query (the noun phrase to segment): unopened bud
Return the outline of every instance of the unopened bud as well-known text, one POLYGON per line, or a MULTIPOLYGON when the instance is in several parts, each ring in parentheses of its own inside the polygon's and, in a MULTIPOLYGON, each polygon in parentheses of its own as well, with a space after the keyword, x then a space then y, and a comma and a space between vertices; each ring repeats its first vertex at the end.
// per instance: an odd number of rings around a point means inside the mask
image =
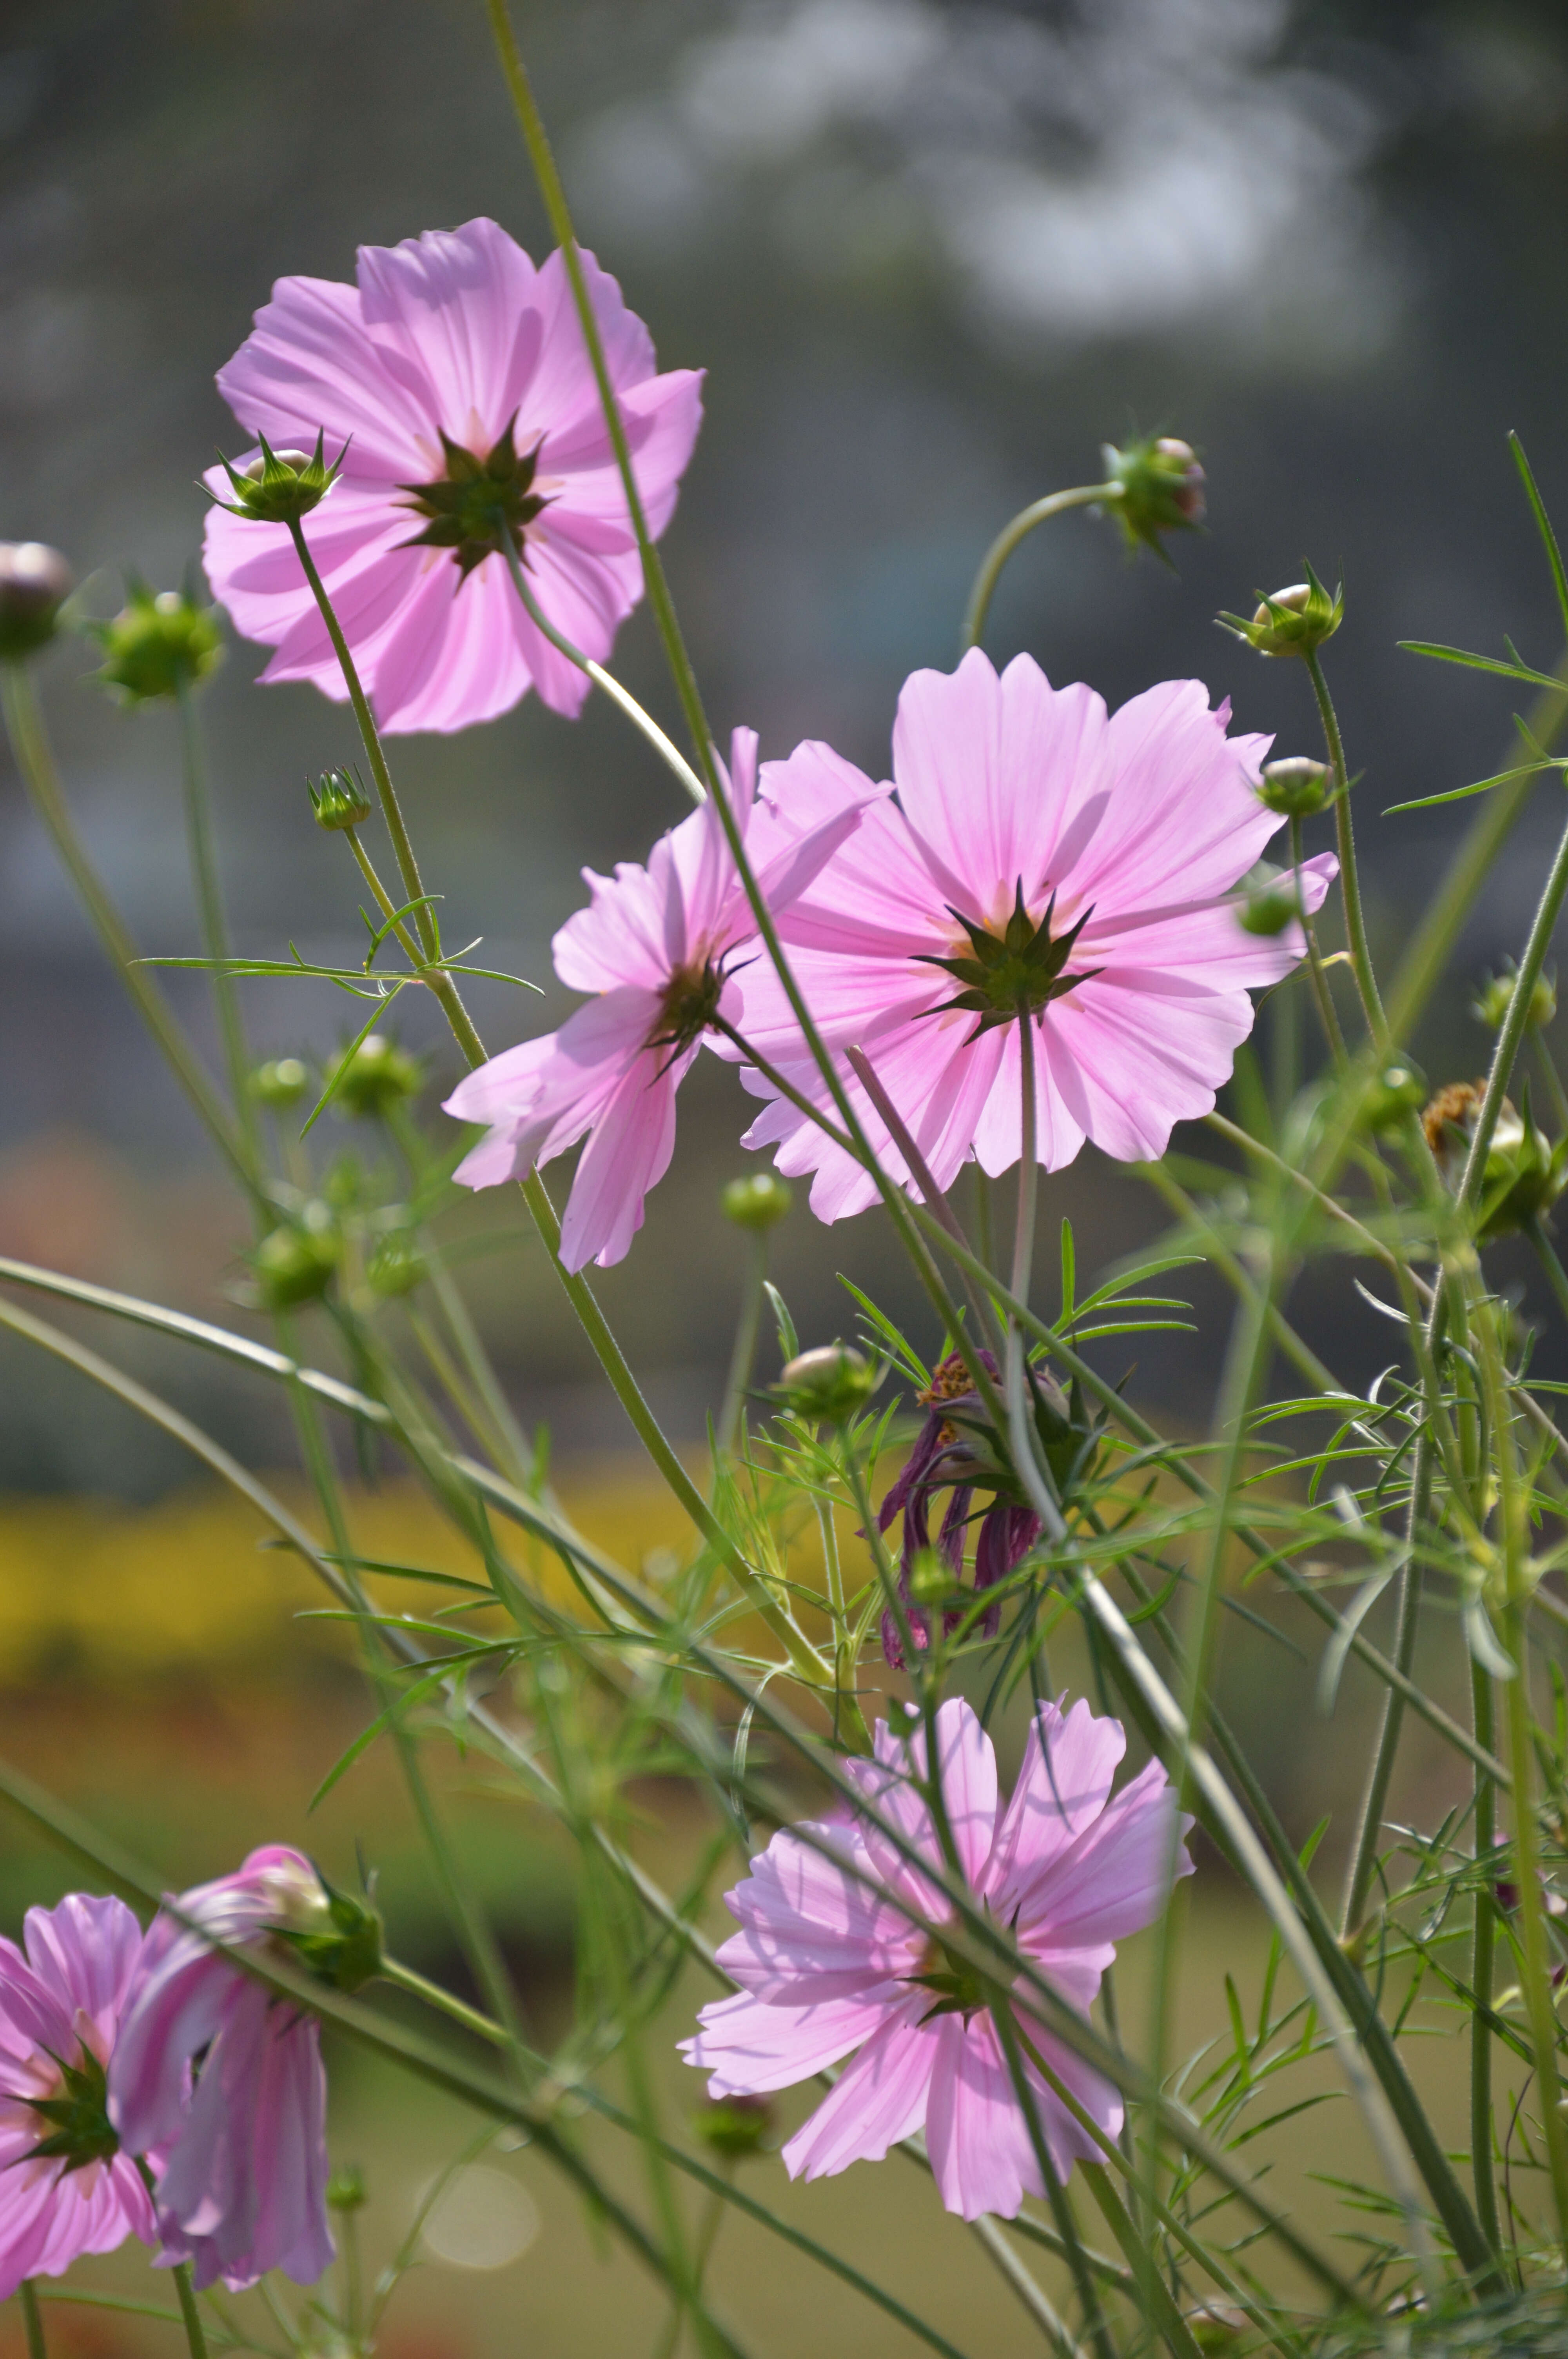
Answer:
POLYGON ((397 1299, 416 1290, 427 1274, 427 1264, 416 1243, 404 1232, 393 1231, 383 1237, 374 1248, 366 1267, 366 1279, 373 1292, 384 1298, 397 1299))
POLYGON ((316 823, 324 829, 335 831, 355 828, 371 817, 372 803, 356 774, 341 766, 323 775, 318 785, 308 782, 316 823))
POLYGON ((334 1888, 320 1875, 321 1904, 305 1925, 282 1924, 275 1929, 313 1976, 337 1990, 350 1994, 362 1988, 380 1973, 383 1960, 383 1930, 381 1917, 370 1901, 334 1888))
POLYGON ((260 453, 239 473, 224 457, 220 460, 234 495, 233 502, 219 501, 231 513, 258 522, 292 524, 319 506, 341 469, 343 451, 330 467, 324 460, 324 434, 319 433, 313 454, 296 450, 272 451, 264 437, 260 437, 260 453))
MULTIPOLYGON (((1487 978, 1479 988, 1472 1011, 1479 1021, 1494 1031, 1500 1029, 1507 1017, 1517 988, 1517 973, 1507 967, 1502 973, 1487 978)), ((1556 1016, 1557 997, 1554 978, 1543 973, 1539 974, 1532 989, 1526 1022, 1528 1027, 1542 1029, 1550 1026, 1556 1016)))
POLYGON ((37 542, 0 542, 0 660, 19 661, 46 646, 55 633, 59 608, 74 584, 71 571, 64 558, 51 547, 37 542))
POLYGON ((1378 1136, 1398 1129, 1410 1114, 1419 1111, 1427 1101, 1427 1081, 1420 1067, 1399 1061, 1383 1069, 1362 1100, 1361 1118, 1366 1127, 1378 1136))
POLYGON ((732 1180, 723 1188, 720 1200, 721 1210, 727 1220, 747 1230, 766 1231, 783 1219, 790 1211, 794 1194, 787 1181, 773 1171, 761 1170, 732 1180))
POLYGON ((208 676, 222 660, 223 649, 215 609, 200 607, 178 591, 153 593, 145 582, 129 576, 125 605, 114 619, 87 625, 107 658, 94 678, 126 705, 173 699, 208 676))
POLYGON ((1303 819, 1320 811, 1327 799, 1328 768, 1322 763, 1302 756, 1271 761, 1263 766, 1256 793, 1260 803, 1269 810, 1288 818, 1303 819))
POLYGON ((1237 920, 1247 933, 1266 938, 1277 936, 1301 914, 1299 890, 1293 875, 1282 874, 1261 863, 1244 885, 1245 897, 1237 907, 1237 920))
POLYGON ((417 1094, 425 1078, 421 1063, 389 1037, 373 1032, 362 1040, 340 1070, 336 1081, 335 1102, 355 1119, 382 1119, 406 1100, 417 1094))
POLYGON ((774 2126, 774 2109, 765 2097, 732 2094, 706 2104, 691 2117, 690 2127, 695 2137, 728 2163, 751 2158, 764 2147, 774 2126))
POLYGON ((952 1570, 937 1549, 926 1547, 916 1551, 909 1571, 908 1588, 911 1601, 918 1606, 933 1608, 941 1606, 950 1599, 956 1585, 952 1570))
POLYGON ((329 2209, 341 2212, 355 2212, 362 2207, 366 2200, 366 2191, 362 2173, 356 2166, 341 2167, 331 2172, 325 2192, 325 2200, 329 2209))
POLYGON ((833 1423, 844 1423, 867 1401, 875 1388, 880 1374, 861 1353, 839 1341, 802 1353, 784 1364, 777 1386, 788 1407, 803 1416, 833 1423))
POLYGON ((247 1083, 250 1093, 262 1103, 281 1110, 296 1104, 309 1088, 309 1074, 304 1063, 296 1056, 266 1060, 253 1070, 247 1083))
POLYGON ((1307 581, 1271 593, 1260 593, 1260 602, 1250 620, 1223 612, 1218 618, 1221 625, 1247 642, 1258 652, 1268 657, 1306 656, 1336 633, 1344 615, 1343 590, 1329 592, 1309 566, 1307 581))
POLYGON ((341 1256, 341 1243, 328 1206, 309 1206, 300 1222, 281 1223, 260 1241, 250 1256, 250 1266, 263 1306, 275 1310, 297 1306, 319 1299, 330 1284, 341 1256))
POLYGON ((1191 445, 1173 437, 1139 439, 1123 451, 1108 444, 1101 448, 1107 481, 1120 485, 1120 498, 1105 504, 1119 524, 1130 549, 1146 545, 1162 554, 1161 535, 1174 530, 1196 527, 1206 515, 1205 473, 1191 445))

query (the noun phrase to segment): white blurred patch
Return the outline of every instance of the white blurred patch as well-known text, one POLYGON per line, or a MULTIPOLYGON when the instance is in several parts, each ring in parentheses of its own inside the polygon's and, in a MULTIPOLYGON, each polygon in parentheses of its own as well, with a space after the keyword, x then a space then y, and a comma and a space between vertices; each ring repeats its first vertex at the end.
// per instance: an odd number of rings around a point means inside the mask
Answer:
MULTIPOLYGON (((457 2173, 438 2196, 423 2225, 422 2243, 434 2256, 450 2266, 477 2270, 495 2270, 511 2265, 522 2257, 538 2235, 541 2221, 537 2207, 526 2188, 509 2175, 483 2164, 472 2164, 457 2173)), ((426 2201, 431 2182, 427 2182, 416 2201, 426 2201)))

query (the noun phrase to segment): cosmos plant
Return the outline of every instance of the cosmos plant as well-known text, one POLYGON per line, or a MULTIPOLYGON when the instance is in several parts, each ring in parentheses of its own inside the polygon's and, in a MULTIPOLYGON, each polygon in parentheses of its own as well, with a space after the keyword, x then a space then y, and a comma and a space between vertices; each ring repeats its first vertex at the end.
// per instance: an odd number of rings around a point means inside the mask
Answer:
MULTIPOLYGON (((1568 1966, 1567 1437, 1555 1369, 1568 1292, 1551 1223, 1568 1170, 1552 955, 1568 877, 1567 831, 1474 1006, 1492 1038, 1485 1071, 1443 1030, 1455 950, 1542 775, 1560 770, 1568 582, 1536 477, 1513 445, 1555 613, 1500 618, 1498 655, 1411 643, 1535 698, 1494 776, 1357 782, 1331 693, 1336 634, 1367 627, 1315 569, 1223 614, 1211 679, 1145 680, 1118 706, 989 625, 996 582, 1038 527, 1084 510, 1168 560, 1206 514, 1205 466, 1171 433, 1108 445, 1093 482, 1036 495, 983 549, 949 665, 910 669, 867 772, 816 736, 773 745, 706 701, 671 588, 703 399, 579 245, 503 0, 485 5, 550 231, 540 260, 488 217, 360 249, 351 279, 281 276, 219 380, 237 440, 204 480, 207 601, 128 574, 117 614, 43 541, 0 545, 0 690, 17 774, 110 962, 234 1183, 233 1321, 176 1310, 6 1257, 0 1326, 193 1454, 314 1578, 354 1647, 364 1715, 346 1749, 313 1707, 284 1770, 321 1854, 276 1838, 170 1877, 0 1758, 0 1799, 88 1884, 0 1940, 0 2285, 41 2359, 55 2301, 128 2302, 209 2350, 369 2359, 427 2222, 474 2165, 559 2183, 627 2273, 616 2320, 662 2359, 784 2349, 761 2240, 775 2240, 825 2352, 888 2333, 955 2359, 1025 2337, 1065 2359, 1556 2350, 1568 2284, 1568 2136, 1560 1999, 1568 1966), (656 757, 667 794, 555 931, 552 1016, 529 1016, 541 978, 501 972, 420 864, 387 750, 403 734, 480 729, 531 694, 574 795, 588 764, 572 723, 591 694, 656 757), (278 682, 308 683, 323 756, 278 859, 332 858, 369 930, 361 959, 234 950, 205 782, 202 689, 233 640, 269 651, 243 710, 263 727, 278 682), (176 712, 199 958, 136 942, 78 831, 44 720, 51 647, 77 630, 97 646, 96 684, 131 714, 176 712), (514 1251, 519 1218, 685 1535, 639 1528, 624 1560, 579 1528, 489 1350, 536 1373, 536 1304, 469 1254, 514 1251), (546 1825, 576 1875, 574 2006, 531 2006, 472 1873, 466 1814, 484 1809, 486 1857, 517 1839, 502 1794, 546 1825), (401 1782, 463 1978, 431 1979, 397 1954, 411 1930, 309 1810, 382 1748, 401 1782), (468 2108, 476 2128, 409 2217, 395 2167, 337 2165, 329 2077, 351 2047, 468 2108), (288 1496, 112 1352, 136 1327, 278 1392, 305 1478, 288 1496), (1361 891, 1356 806, 1385 785, 1422 875, 1430 803, 1489 796, 1404 938, 1361 891), (734 1295, 728 1378, 677 1449, 595 1288, 671 1346, 734 1295), (360 1480, 416 1481, 450 1533, 440 1566, 357 1553, 360 1480), (676 1117, 727 1104, 749 1158, 708 1222, 676 1117), (255 1057, 304 978, 351 1011, 334 1045, 255 1057), (667 728, 616 672, 618 633, 639 603, 671 676, 667 728), (1151 1203, 1152 1242, 1098 1272, 1079 1266, 1109 1196, 1151 1203), (77 2282, 76 2264, 136 2241, 160 2271, 150 2302, 77 2282), (160 969, 211 993, 215 1057, 187 1030, 160 969), (1352 1278, 1383 1342, 1366 1365, 1337 1323, 1352 1278), (837 1317, 812 1288, 813 1245, 843 1277, 837 1317), (387 2267, 367 2276, 358 2237, 367 2205, 387 2267), (1313 1761, 1313 1809, 1281 1773, 1293 1753, 1313 1761)), ((521 903, 540 891, 537 844, 500 824, 484 857, 521 903)), ((147 1834, 190 1859, 208 1839, 194 1794, 189 1823, 147 1834)))

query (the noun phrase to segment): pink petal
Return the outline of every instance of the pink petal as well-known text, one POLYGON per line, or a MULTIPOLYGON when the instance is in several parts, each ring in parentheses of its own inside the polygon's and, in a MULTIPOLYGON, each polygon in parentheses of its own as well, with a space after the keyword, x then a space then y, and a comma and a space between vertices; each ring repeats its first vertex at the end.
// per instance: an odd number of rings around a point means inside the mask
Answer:
POLYGON ((917 2019, 929 2005, 929 1994, 921 1990, 906 2003, 906 2012, 890 2017, 853 2060, 826 2099, 784 2147, 781 2155, 790 2177, 810 2180, 838 2173, 857 2160, 881 2160, 892 2146, 922 2126, 938 2038, 934 2025, 917 2019))
POLYGON ((536 370, 541 332, 537 318, 536 272, 528 255, 492 221, 481 217, 451 232, 433 231, 389 248, 362 246, 356 261, 362 314, 379 357, 396 361, 399 379, 421 397, 425 413, 464 447, 482 451, 501 436, 536 370), (518 334, 526 322, 521 353, 518 334))
POLYGON ((832 2064, 872 2035, 905 1994, 898 1984, 888 1984, 884 1995, 856 2000, 826 2000, 802 2006, 778 2006, 758 2000, 746 1992, 706 2006, 698 2013, 699 2032, 681 2045, 681 2054, 694 2068, 710 2072, 709 2095, 762 2093, 795 2084, 832 2064))
POLYGON ((1004 1919, 1011 1917, 1014 1895, 1046 1864, 1059 1857, 1100 1815, 1108 1800, 1116 1769, 1125 1753, 1126 1740, 1119 1722, 1093 1714, 1087 1701, 1080 1698, 1065 1718, 1055 1703, 1042 1703, 1029 1732, 1016 1785, 1000 1826, 989 1867, 982 1887, 1004 1919))
POLYGON ((1023 1866, 1009 1884, 1022 1938, 1061 1948, 1098 1945, 1125 1938, 1154 1920, 1167 1903, 1173 1878, 1193 1873, 1193 1864, 1180 1837, 1193 1824, 1189 1818, 1177 1822, 1175 1797, 1162 1764, 1152 1761, 1066 1849, 1043 1859, 1032 1875, 1023 1866))
POLYGON ((752 1995, 774 2003, 798 2006, 807 2000, 854 2000, 916 1970, 923 1943, 918 1928, 869 1878, 876 1870, 865 1833, 859 1827, 820 1823, 810 1831, 842 1854, 842 1863, 789 1831, 781 1831, 753 1861, 749 1876, 725 1897, 742 1930, 724 1942, 718 1955, 726 1971, 752 1995))
POLYGON ((560 1256, 564 1268, 575 1273, 591 1260, 608 1267, 623 1258, 643 1222, 644 1197, 668 1169, 676 1136, 676 1093, 696 1050, 686 1051, 672 1066, 668 1046, 644 1049, 623 1077, 598 1121, 579 1164, 562 1224, 560 1256))
POLYGON ((254 332, 217 375, 218 389, 251 436, 264 433, 273 447, 313 447, 318 430, 326 430, 330 458, 345 440, 349 445, 344 473, 402 480, 420 456, 420 436, 428 432, 427 412, 416 396, 378 366, 355 288, 319 279, 290 277, 276 282, 271 301, 256 313, 254 332))

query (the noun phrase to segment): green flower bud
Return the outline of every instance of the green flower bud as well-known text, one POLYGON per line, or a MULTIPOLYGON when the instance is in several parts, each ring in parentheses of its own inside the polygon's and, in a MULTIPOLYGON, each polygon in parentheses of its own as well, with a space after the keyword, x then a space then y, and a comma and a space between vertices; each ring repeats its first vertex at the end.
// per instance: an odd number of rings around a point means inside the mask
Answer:
POLYGON ((222 662, 223 647, 215 609, 200 607, 179 592, 153 592, 138 577, 127 576, 125 606, 114 619, 86 626, 105 653, 106 662, 93 677, 127 706, 177 697, 182 688, 193 687, 222 662))
POLYGON ((73 576, 64 558, 52 548, 38 542, 0 542, 0 661, 18 661, 44 647, 55 634, 59 609, 73 585, 73 576))
POLYGON ((1407 1062, 1396 1062, 1384 1069, 1363 1098, 1361 1118, 1366 1127, 1379 1136, 1399 1129, 1407 1115, 1422 1108, 1427 1097, 1427 1081, 1420 1068, 1407 1062))
MULTIPOLYGON (((1491 1030, 1499 1030, 1508 1016, 1517 984, 1517 973, 1510 963, 1501 973, 1485 979, 1471 1009, 1476 1017, 1491 1030)), ((1554 977, 1542 973, 1536 979, 1526 1020, 1528 1027, 1543 1029, 1553 1022, 1558 1006, 1554 977)))
POLYGON ((416 1095, 424 1084, 423 1065, 388 1037, 373 1032, 362 1040, 340 1071, 334 1101, 353 1118, 383 1119, 403 1102, 416 1095))
POLYGON ((845 1423, 871 1397, 881 1374, 859 1351, 839 1342, 802 1352, 784 1365, 776 1388, 788 1407, 803 1416, 833 1423, 845 1423))
POLYGON ((342 1993, 354 1993, 380 1973, 383 1957, 383 1928, 380 1915, 369 1901, 333 1888, 319 1869, 322 1902, 300 1921, 280 1923, 275 1930, 313 1976, 342 1993))
POLYGON ((1266 864, 1260 864, 1244 882, 1246 897, 1237 908, 1238 923, 1249 934, 1266 938, 1277 937, 1300 913, 1299 892, 1294 881, 1266 864))
POLYGON ((268 1060, 254 1068, 248 1078, 247 1086, 251 1094, 262 1103, 279 1110, 294 1105, 303 1097, 309 1086, 309 1074, 304 1063, 295 1056, 268 1060))
POLYGON ((221 453, 221 462, 235 495, 233 502, 218 502, 230 512, 254 521, 287 524, 297 521, 318 506, 339 475, 347 444, 330 468, 324 461, 324 434, 319 432, 313 454, 292 449, 274 453, 263 436, 258 436, 260 454, 241 475, 221 453))
POLYGON ((370 818, 373 806, 356 773, 341 766, 323 775, 318 786, 308 783, 316 823, 326 830, 338 831, 357 827, 370 818))
POLYGON ((732 2163, 753 2157, 764 2148, 774 2125, 774 2109, 768 2100, 762 2097, 732 2095, 706 2104, 691 2117, 690 2125, 694 2136, 725 2161, 732 2163))
POLYGON ((271 1310, 287 1309, 319 1299, 330 1286, 341 1257, 341 1245, 327 1205, 312 1204, 297 1223, 283 1223, 262 1239, 248 1258, 262 1305, 271 1310))
POLYGON ((1342 588, 1330 593, 1308 565, 1307 581, 1271 594, 1259 592, 1260 601, 1250 621, 1223 612, 1218 618, 1221 625, 1267 657, 1306 656, 1328 639, 1340 627, 1344 608, 1342 588))
POLYGON ((355 2212, 362 2208, 366 2201, 366 2191, 362 2173, 356 2166, 345 2166, 332 2171, 325 2191, 325 2201, 330 2210, 341 2212, 355 2212))
POLYGON ((790 1211, 794 1194, 787 1181, 772 1170, 756 1171, 729 1182, 722 1190, 720 1202, 723 1215, 736 1225, 751 1230, 766 1231, 784 1217, 790 1211))
POLYGON ((372 1254, 366 1268, 366 1281, 377 1295, 390 1299, 404 1297, 416 1288, 427 1273, 425 1259, 406 1232, 392 1230, 380 1240, 372 1254))
POLYGON ((1105 505, 1120 527, 1130 550, 1144 545, 1163 555, 1160 536, 1173 530, 1195 528, 1206 515, 1205 473, 1189 443, 1173 437, 1138 439, 1124 451, 1108 444, 1101 447, 1107 481, 1121 485, 1121 498, 1105 505))
POLYGON ((924 1608, 937 1608, 950 1601, 957 1585, 950 1567, 935 1547, 916 1550, 910 1569, 908 1585, 910 1597, 914 1603, 924 1608))
POLYGON ((1260 802, 1269 810, 1289 818, 1303 819, 1321 810, 1328 798, 1328 770, 1325 765, 1303 756, 1271 761, 1264 765, 1256 791, 1260 802))

